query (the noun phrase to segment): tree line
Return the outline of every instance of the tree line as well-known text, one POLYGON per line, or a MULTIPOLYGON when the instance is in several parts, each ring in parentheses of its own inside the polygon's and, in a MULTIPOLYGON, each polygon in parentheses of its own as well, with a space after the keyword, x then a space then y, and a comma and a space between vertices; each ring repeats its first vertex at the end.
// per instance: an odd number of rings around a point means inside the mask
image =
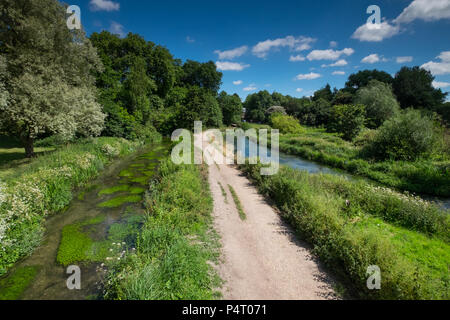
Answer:
POLYGON ((81 30, 69 30, 66 25, 66 6, 55 0, 3 0, 0 5, 0 132, 20 139, 28 157, 34 156, 34 143, 36 139, 57 134, 62 140, 99 135, 122 137, 129 139, 141 139, 150 138, 158 133, 169 134, 176 128, 190 128, 195 120, 201 120, 207 126, 228 125, 240 120, 242 112, 242 104, 238 96, 219 91, 223 77, 212 61, 204 63, 191 60, 184 62, 173 57, 169 50, 132 33, 123 38, 105 31, 88 36, 81 30))

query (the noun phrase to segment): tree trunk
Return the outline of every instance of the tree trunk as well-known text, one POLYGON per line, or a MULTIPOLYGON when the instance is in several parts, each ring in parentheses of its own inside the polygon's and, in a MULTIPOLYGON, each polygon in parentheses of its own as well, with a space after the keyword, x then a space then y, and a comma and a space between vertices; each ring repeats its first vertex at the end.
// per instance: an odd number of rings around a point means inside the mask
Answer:
POLYGON ((34 151, 34 139, 30 137, 27 137, 25 141, 25 149, 26 157, 28 158, 32 158, 36 157, 36 155, 34 151))

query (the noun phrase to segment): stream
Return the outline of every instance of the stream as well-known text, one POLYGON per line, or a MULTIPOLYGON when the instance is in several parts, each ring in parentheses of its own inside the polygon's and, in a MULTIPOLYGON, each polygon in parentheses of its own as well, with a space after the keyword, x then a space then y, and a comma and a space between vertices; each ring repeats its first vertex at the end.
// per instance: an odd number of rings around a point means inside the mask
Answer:
POLYGON ((29 270, 33 275, 32 279, 20 295, 19 299, 32 300, 46 299, 51 300, 73 300, 96 299, 100 297, 104 272, 103 263, 109 259, 120 259, 124 253, 130 250, 134 250, 136 239, 137 230, 143 222, 145 212, 142 203, 143 196, 155 172, 160 160, 168 153, 170 144, 165 142, 144 147, 136 153, 115 161, 101 172, 99 177, 78 193, 66 210, 48 218, 45 224, 46 231, 42 244, 28 257, 19 262, 11 269, 6 278, 13 276, 16 271, 29 270), (75 265, 79 267, 81 272, 81 290, 69 290, 66 283, 71 274, 67 274, 68 265, 75 265))
MULTIPOLYGON (((290 167, 294 169, 303 170, 313 174, 320 173, 328 174, 339 175, 351 180, 356 179, 363 179, 371 183, 376 183, 366 178, 354 176, 346 172, 333 168, 322 165, 309 160, 303 159, 297 156, 290 155, 282 153, 279 153, 279 161, 280 165, 285 165, 290 167)), ((441 207, 445 209, 450 209, 450 198, 435 197, 427 195, 418 195, 425 200, 433 202, 437 204, 441 207)), ((247 137, 246 136, 245 150, 244 151, 247 158, 249 155, 249 151, 251 147, 257 147, 257 143, 247 137)), ((267 153, 270 157, 270 148, 265 153, 263 150, 263 155, 267 153)), ((242 153, 242 149, 240 152, 242 153)))

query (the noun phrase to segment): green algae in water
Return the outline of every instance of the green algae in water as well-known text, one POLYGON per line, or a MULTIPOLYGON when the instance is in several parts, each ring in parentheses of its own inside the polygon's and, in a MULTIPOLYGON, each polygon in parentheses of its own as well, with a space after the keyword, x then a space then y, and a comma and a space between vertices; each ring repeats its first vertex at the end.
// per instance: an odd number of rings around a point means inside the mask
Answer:
POLYGON ((131 179, 130 181, 136 183, 138 183, 145 186, 146 185, 148 181, 148 177, 146 176, 142 176, 144 177, 139 177, 131 179))
POLYGON ((129 193, 132 194, 141 194, 145 192, 145 189, 140 187, 132 187, 129 189, 129 193))
POLYGON ((67 266, 73 263, 84 261, 102 261, 107 252, 106 248, 99 248, 89 236, 81 230, 85 226, 97 225, 101 223, 105 220, 106 216, 97 216, 97 217, 81 222, 65 226, 62 231, 62 237, 57 256, 57 262, 63 266, 67 266))
POLYGON ((134 203, 138 202, 142 200, 142 197, 138 195, 126 195, 124 196, 119 196, 99 204, 99 207, 108 208, 112 208, 120 206, 126 203, 134 203))
POLYGON ((136 164, 131 164, 130 167, 132 168, 136 168, 143 167, 146 165, 142 163, 138 163, 136 164))
POLYGON ((121 177, 133 177, 134 175, 134 174, 131 170, 127 169, 125 169, 123 170, 119 173, 120 178, 121 177))
POLYGON ((24 266, 26 267, 21 267, 16 270, 10 275, 0 280, 0 300, 15 300, 19 299, 22 294, 29 285, 36 275, 38 270, 38 266, 24 266))
POLYGON ((108 195, 113 194, 117 192, 121 192, 128 191, 130 187, 127 185, 120 185, 101 190, 98 194, 99 196, 104 195, 108 195))
POLYGON ((87 191, 84 191, 82 192, 77 196, 78 200, 82 201, 83 200, 84 200, 86 192, 87 191))

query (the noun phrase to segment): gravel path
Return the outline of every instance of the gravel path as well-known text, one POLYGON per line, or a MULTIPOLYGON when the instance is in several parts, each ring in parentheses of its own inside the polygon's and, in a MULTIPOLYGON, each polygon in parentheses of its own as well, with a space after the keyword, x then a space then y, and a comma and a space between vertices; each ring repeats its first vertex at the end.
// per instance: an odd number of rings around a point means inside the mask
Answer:
POLYGON ((224 299, 237 300, 245 300, 256 299, 260 300, 279 299, 293 300, 332 299, 336 298, 332 288, 332 280, 324 274, 318 262, 312 258, 307 245, 296 240, 290 228, 281 220, 279 216, 250 183, 236 168, 228 165, 214 165, 209 165, 209 180, 214 201, 214 209, 213 213, 215 228, 221 236, 222 246, 222 262, 219 266, 219 275, 226 281, 222 291, 224 299), (246 220, 241 220, 229 189, 228 185, 232 186, 238 195, 246 215, 246 220), (227 195, 225 200, 219 181, 225 190, 227 195))

